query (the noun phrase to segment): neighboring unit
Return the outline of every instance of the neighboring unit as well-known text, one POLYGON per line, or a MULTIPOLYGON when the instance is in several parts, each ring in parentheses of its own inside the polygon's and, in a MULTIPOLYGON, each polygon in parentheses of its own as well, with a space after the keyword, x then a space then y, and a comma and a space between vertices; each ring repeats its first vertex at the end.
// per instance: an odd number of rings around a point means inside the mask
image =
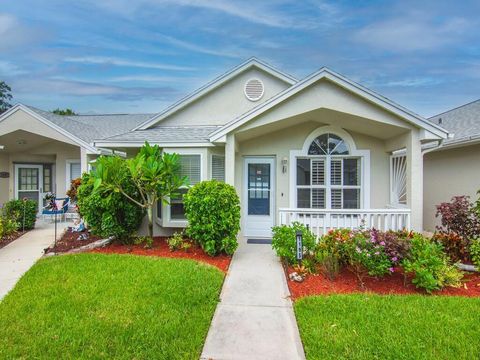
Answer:
MULTIPOLYGON (((0 179, 0 202, 16 197, 42 198, 42 193, 53 191, 63 194, 70 180, 88 169, 97 156, 114 152, 132 157, 146 141, 159 145, 164 151, 180 153, 182 175, 188 176, 191 184, 214 178, 234 185, 241 199, 242 211, 242 235, 249 237, 261 238, 271 236, 271 226, 296 220, 307 223, 318 234, 335 227, 373 226, 384 229, 412 228, 416 230, 423 230, 423 148, 436 145, 448 137, 447 130, 329 69, 323 68, 300 81, 257 59, 250 59, 158 114, 140 115, 59 116, 19 104, 0 117, 0 145, 4 145, 4 150, 0 150, 0 171, 11 173, 9 179, 0 179)), ((181 197, 170 200, 170 205, 158 204, 155 233, 160 234, 170 233, 174 228, 187 226, 181 197)))
POLYGON ((424 155, 424 228, 433 231, 439 223, 435 216, 436 206, 442 202, 450 201, 453 196, 464 195, 469 196, 474 203, 478 197, 477 193, 480 189, 480 99, 432 117, 428 120, 447 129, 453 136, 444 141, 441 146, 424 155))

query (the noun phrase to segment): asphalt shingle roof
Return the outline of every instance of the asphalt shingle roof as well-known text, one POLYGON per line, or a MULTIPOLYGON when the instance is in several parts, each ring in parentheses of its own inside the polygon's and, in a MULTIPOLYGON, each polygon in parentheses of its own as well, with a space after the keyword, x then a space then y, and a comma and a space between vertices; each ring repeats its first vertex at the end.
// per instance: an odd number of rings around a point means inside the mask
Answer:
POLYGON ((428 119, 430 121, 435 124, 439 125, 447 130, 454 135, 454 137, 445 141, 445 144, 456 142, 467 141, 472 138, 480 136, 480 99, 475 101, 434 116, 428 119))
POLYGON ((63 116, 28 106, 29 109, 58 126, 81 139, 89 143, 97 139, 102 139, 113 136, 127 133, 135 127, 153 117, 155 114, 119 114, 97 115, 85 115, 63 116))
POLYGON ((105 141, 123 141, 142 142, 146 141, 153 142, 171 143, 186 142, 209 142, 209 135, 221 126, 156 126, 145 130, 141 130, 133 131, 118 135, 106 138, 105 141))

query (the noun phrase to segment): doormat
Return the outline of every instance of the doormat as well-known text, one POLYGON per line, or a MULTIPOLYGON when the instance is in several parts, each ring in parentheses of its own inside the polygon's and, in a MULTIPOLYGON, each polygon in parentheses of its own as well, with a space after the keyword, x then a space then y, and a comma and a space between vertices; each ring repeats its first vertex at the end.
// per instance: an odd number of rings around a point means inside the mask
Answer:
POLYGON ((271 244, 272 242, 272 240, 270 239, 247 239, 247 244, 271 244))

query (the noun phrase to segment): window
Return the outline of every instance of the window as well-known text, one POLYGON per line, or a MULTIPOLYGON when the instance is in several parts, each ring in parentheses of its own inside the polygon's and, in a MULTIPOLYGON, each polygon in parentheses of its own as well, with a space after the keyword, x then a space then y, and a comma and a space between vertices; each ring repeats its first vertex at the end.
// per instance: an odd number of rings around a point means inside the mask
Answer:
POLYGON ((52 192, 52 166, 50 165, 44 165, 43 172, 43 191, 46 192, 52 192))
POLYGON ((308 155, 296 158, 296 184, 297 208, 334 209, 355 209, 361 207, 361 158, 350 155, 348 144, 340 137, 334 134, 326 133, 315 138, 308 149, 308 155))
POLYGON ((220 155, 212 155, 212 179, 217 180, 223 182, 225 181, 225 157, 220 155))
MULTIPOLYGON (((180 168, 179 171, 179 176, 187 176, 189 186, 192 186, 196 184, 201 181, 201 156, 197 154, 191 155, 184 155, 180 154, 179 157, 180 168)), ((183 203, 183 196, 188 192, 188 186, 179 190, 177 196, 172 196, 170 200, 170 220, 185 220, 185 215, 183 203)))
POLYGON ((81 164, 79 163, 71 163, 70 166, 70 180, 74 180, 81 177, 81 164))

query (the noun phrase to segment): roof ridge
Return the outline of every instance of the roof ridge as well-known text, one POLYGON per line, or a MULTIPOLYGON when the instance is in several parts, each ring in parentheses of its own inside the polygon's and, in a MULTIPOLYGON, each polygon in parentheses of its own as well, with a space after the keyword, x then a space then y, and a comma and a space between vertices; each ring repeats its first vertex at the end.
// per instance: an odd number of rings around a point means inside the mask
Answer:
POLYGON ((466 106, 472 105, 473 103, 480 102, 480 99, 475 99, 477 100, 474 100, 462 105, 460 105, 449 110, 447 110, 443 112, 437 114, 428 118, 428 120, 430 120, 439 116, 459 109, 466 106))

